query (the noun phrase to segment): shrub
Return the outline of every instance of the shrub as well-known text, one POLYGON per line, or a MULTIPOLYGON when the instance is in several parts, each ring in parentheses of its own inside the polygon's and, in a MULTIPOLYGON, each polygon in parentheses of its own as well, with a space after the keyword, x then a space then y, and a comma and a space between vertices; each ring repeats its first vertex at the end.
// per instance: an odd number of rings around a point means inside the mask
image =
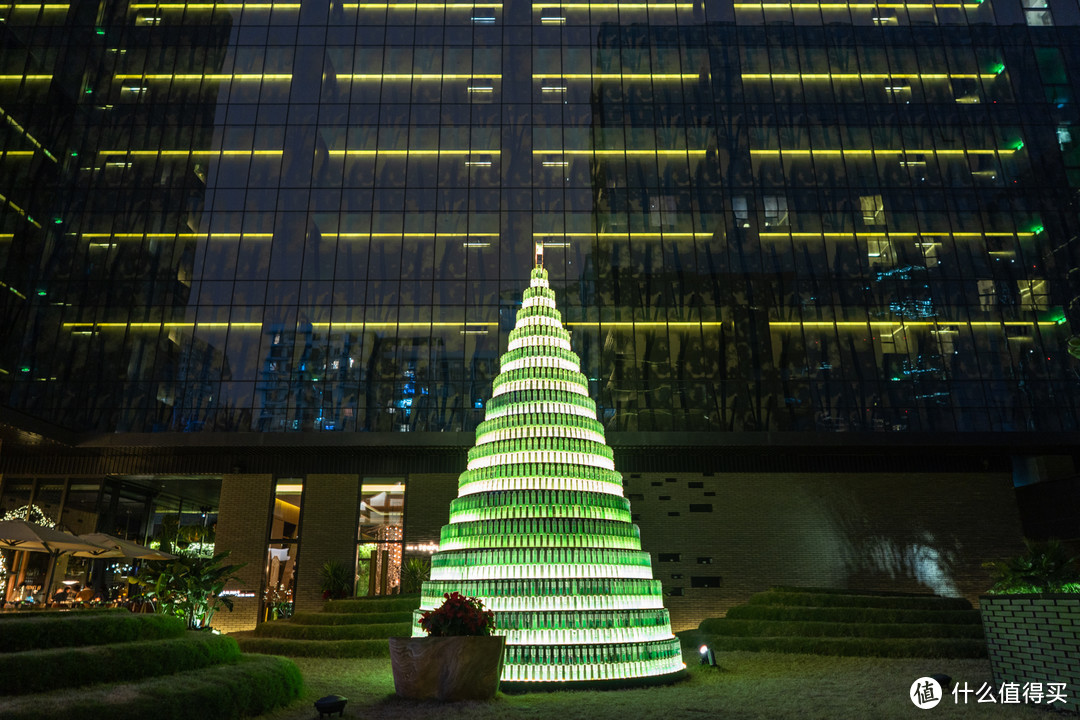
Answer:
POLYGON ((847 607, 940 610, 951 609, 956 610, 971 609, 971 603, 963 598, 950 598, 928 595, 889 596, 869 595, 856 595, 831 593, 767 591, 752 595, 747 602, 751 604, 820 607, 847 607))
POLYGON ((320 585, 324 599, 339 599, 349 597, 353 590, 355 579, 355 572, 344 563, 336 560, 326 562, 320 570, 320 585))
POLYGON ((430 559, 425 558, 411 557, 401 566, 401 588, 403 593, 418 593, 421 591, 423 582, 430 579, 431 565, 430 559))
POLYGON ((916 657, 927 658, 977 658, 986 657, 986 645, 983 640, 961 638, 940 640, 936 639, 828 638, 779 637, 735 637, 707 636, 706 642, 716 651, 728 651, 733 650, 843 656, 896 658, 916 657))
POLYGON ((176 618, 157 615, 133 614, 124 610, 119 612, 97 613, 53 613, 21 616, 4 622, 2 631, 3 641, 0 645, 0 653, 52 648, 110 644, 131 641, 169 638, 181 636, 187 631, 184 622, 176 618))
POLYGON ((755 605, 743 605, 731 608, 727 613, 726 618, 740 619, 877 623, 981 623, 980 612, 973 610, 917 610, 882 608, 812 607, 755 605))
POLYGON ((228 636, 205 633, 190 633, 185 637, 74 648, 27 651, 0 655, 0 695, 34 693, 64 687, 78 687, 95 683, 131 680, 185 671, 237 660, 240 654, 236 641, 228 636))
POLYGON ((418 623, 431 637, 464 636, 490 636, 494 627, 494 613, 490 610, 486 610, 479 599, 465 596, 457 592, 444 594, 444 602, 437 608, 422 614, 418 623))
POLYGON ((315 625, 342 625, 365 624, 381 624, 407 622, 412 622, 413 609, 400 611, 371 613, 337 612, 326 611, 321 613, 302 613, 294 614, 290 620, 290 624, 315 625))
POLYGON ((1071 557, 1059 541, 1053 540, 1042 542, 1025 539, 1026 551, 1005 560, 985 563, 984 567, 990 570, 993 584, 989 592, 996 594, 1027 593, 1080 593, 1080 564, 1076 557, 1071 557))
POLYGON ((156 612, 183 618, 189 628, 194 629, 209 627, 217 610, 223 607, 231 611, 234 605, 230 597, 222 597, 221 593, 228 582, 237 579, 233 574, 244 565, 221 565, 230 553, 224 552, 209 558, 193 556, 181 556, 167 563, 151 563, 144 567, 135 578, 130 578, 129 582, 138 586, 143 597, 154 605, 156 612))
POLYGON ((945 638, 950 637, 981 638, 983 633, 981 624, 879 623, 748 620, 711 618, 701 621, 699 632, 723 636, 762 637, 856 637, 879 638, 945 638))
POLYGON ((39 720, 43 717, 76 717, 81 720, 230 720, 237 717, 258 715, 291 702, 299 697, 303 684, 299 671, 291 661, 276 657, 243 657, 236 663, 176 674, 143 682, 100 686, 4 700, 3 720, 39 720))

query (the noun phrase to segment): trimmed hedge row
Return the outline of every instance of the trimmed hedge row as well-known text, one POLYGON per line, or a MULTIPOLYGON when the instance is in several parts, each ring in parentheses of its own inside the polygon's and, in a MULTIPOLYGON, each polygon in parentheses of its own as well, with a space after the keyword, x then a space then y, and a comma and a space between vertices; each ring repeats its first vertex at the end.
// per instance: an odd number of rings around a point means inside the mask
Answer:
POLYGON ((280 623, 262 623, 255 628, 255 637, 271 637, 304 640, 338 640, 386 638, 393 636, 411 636, 413 627, 409 622, 385 624, 319 625, 305 625, 282 622, 280 623))
POLYGON ((85 647, 27 651, 0 655, 0 695, 26 694, 107 682, 126 681, 175 673, 236 661, 241 655, 236 641, 227 636, 201 632, 191 632, 183 636, 169 639, 141 641, 85 647))
POLYGON ((970 638, 979 639, 983 637, 982 624, 878 623, 823 622, 778 621, 760 620, 744 620, 725 618, 711 618, 702 621, 699 627, 700 632, 716 636, 769 637, 773 638, 790 636, 813 637, 911 638, 970 638))
POLYGON ((239 644, 243 652, 273 655, 284 655, 292 657, 339 658, 362 658, 389 657, 389 645, 387 639, 325 640, 300 640, 284 638, 260 637, 238 637, 239 644))
POLYGON ((116 614, 131 614, 127 608, 83 608, 79 609, 59 608, 44 608, 40 609, 0 613, 0 622, 16 621, 31 618, 37 618, 41 619, 71 616, 82 616, 116 614))
POLYGON ((237 717, 258 715, 298 699, 304 684, 296 665, 287 659, 274 657, 242 658, 238 662, 136 683, 127 683, 5 699, 2 714, 3 720, 39 720, 43 717, 70 717, 86 720, 229 720, 237 717))
POLYGON ((828 607, 874 608, 917 610, 971 610, 972 606, 969 601, 963 598, 948 598, 936 596, 903 596, 891 595, 887 596, 802 592, 765 591, 751 596, 747 603, 757 605, 768 605, 828 607))
POLYGON ((856 590, 836 588, 790 586, 773 586, 768 589, 774 592, 843 595, 891 597, 911 597, 924 598, 931 597, 925 592, 901 592, 877 590, 856 590))
POLYGON ((975 610, 914 610, 879 608, 776 606, 750 604, 731 607, 725 617, 732 619, 748 619, 782 621, 813 621, 863 623, 881 623, 978 624, 982 622, 979 612, 975 610))
POLYGON ((824 655, 894 658, 982 658, 987 656, 986 645, 983 640, 961 638, 943 639, 817 638, 789 637, 746 637, 704 636, 702 641, 707 642, 714 651, 741 651, 797 653, 824 655))
POLYGON ((50 648, 85 646, 134 641, 178 637, 186 633, 186 624, 177 618, 151 614, 133 614, 125 610, 118 613, 45 613, 6 620, 3 624, 0 654, 50 648))
POLYGON ((381 613, 411 611, 420 606, 420 598, 419 594, 395 596, 390 598, 365 598, 341 600, 332 600, 325 602, 323 613, 381 613))
POLYGON ((341 612, 297 613, 290 620, 291 624, 306 625, 343 625, 366 624, 386 624, 407 622, 411 623, 413 610, 405 611, 349 614, 341 612))

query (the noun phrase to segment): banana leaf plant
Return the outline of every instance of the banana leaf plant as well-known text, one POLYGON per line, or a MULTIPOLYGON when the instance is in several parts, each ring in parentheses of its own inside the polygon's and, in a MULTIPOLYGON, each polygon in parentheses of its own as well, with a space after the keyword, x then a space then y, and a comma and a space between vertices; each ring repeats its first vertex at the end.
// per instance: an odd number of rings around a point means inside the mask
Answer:
POLYGON ((129 582, 136 585, 143 600, 151 603, 157 613, 182 618, 190 629, 204 629, 209 627, 216 612, 223 607, 230 611, 234 608, 232 599, 221 594, 229 581, 238 579, 234 574, 245 565, 222 565, 230 553, 224 552, 209 558, 190 556, 182 556, 172 561, 144 565, 136 576, 129 578, 129 582))

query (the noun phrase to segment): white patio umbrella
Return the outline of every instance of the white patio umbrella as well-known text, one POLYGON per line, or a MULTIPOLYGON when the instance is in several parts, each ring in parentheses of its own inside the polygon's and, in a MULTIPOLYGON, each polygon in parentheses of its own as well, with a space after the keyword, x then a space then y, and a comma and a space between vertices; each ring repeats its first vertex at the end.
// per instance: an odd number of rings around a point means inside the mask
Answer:
MULTIPOLYGON (((104 533, 88 533, 77 536, 81 539, 106 548, 110 548, 122 554, 119 555, 111 555, 107 557, 122 557, 130 559, 155 560, 165 560, 176 559, 178 556, 158 550, 152 549, 140 544, 126 540, 104 533)), ((75 552, 78 557, 81 553, 75 552)))
POLYGON ((84 540, 73 534, 40 525, 24 520, 0 521, 0 548, 34 552, 46 552, 50 554, 51 560, 43 589, 48 592, 57 559, 60 554, 71 553, 86 557, 123 557, 120 551, 84 540))

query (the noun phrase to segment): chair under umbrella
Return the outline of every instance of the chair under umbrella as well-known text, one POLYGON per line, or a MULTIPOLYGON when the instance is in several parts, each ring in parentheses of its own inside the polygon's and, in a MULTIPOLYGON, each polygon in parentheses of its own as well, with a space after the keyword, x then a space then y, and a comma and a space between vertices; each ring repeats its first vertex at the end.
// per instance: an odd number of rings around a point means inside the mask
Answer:
POLYGON ((76 535, 23 520, 0 521, 0 549, 10 549, 20 551, 45 552, 50 554, 51 560, 43 588, 48 593, 57 559, 60 554, 72 553, 85 557, 123 557, 121 551, 85 540, 76 535))
MULTIPOLYGON (((178 556, 162 551, 149 548, 143 545, 104 533, 89 533, 78 536, 83 540, 110 549, 122 554, 118 555, 108 555, 108 557, 121 557, 129 559, 154 560, 167 560, 176 559, 178 556)), ((78 557, 81 553, 75 552, 78 557)), ((92 557, 102 557, 98 555, 92 557)))

